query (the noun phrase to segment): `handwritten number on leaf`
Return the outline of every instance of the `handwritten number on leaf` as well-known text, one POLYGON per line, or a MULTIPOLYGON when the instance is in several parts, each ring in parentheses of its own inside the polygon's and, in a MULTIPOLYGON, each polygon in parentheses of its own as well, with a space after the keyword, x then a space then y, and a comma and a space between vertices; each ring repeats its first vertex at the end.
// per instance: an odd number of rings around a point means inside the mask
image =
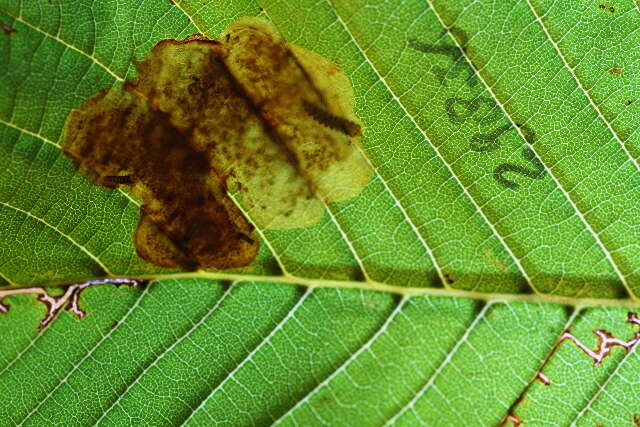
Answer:
MULTIPOLYGON (((471 100, 454 96, 445 101, 445 110, 451 122, 461 124, 472 118, 478 124, 492 124, 498 121, 501 116, 500 111, 493 100, 487 97, 477 97, 471 100), (488 110, 486 114, 475 114, 485 105, 488 110)), ((441 86, 447 86, 447 77, 457 77, 464 69, 470 72, 464 83, 472 87, 477 84, 477 78, 473 69, 460 60, 463 52, 457 46, 426 44, 415 39, 409 39, 409 47, 426 54, 432 54, 450 57, 454 65, 448 69, 433 64, 431 69, 440 82, 441 86)), ((508 189, 517 189, 520 184, 504 176, 508 174, 519 174, 532 179, 542 179, 546 173, 544 166, 530 147, 523 147, 522 155, 533 167, 529 168, 511 163, 502 163, 495 168, 493 174, 497 183, 508 189)), ((510 130, 520 128, 526 142, 531 145, 535 142, 535 132, 527 125, 515 125, 507 124, 487 133, 479 132, 473 135, 470 141, 470 149, 475 152, 484 153, 495 151, 500 146, 499 137, 510 130)), ((447 29, 455 36, 464 52, 468 42, 468 37, 462 29, 454 27, 447 29)))
POLYGON ((497 182, 509 189, 515 189, 519 187, 518 183, 505 177, 505 174, 509 172, 516 174, 520 174, 536 180, 541 179, 545 176, 546 172, 543 164, 537 157, 534 151, 528 147, 522 149, 522 157, 529 162, 534 168, 528 168, 510 163, 503 163, 497 166, 494 171, 494 176, 497 182))

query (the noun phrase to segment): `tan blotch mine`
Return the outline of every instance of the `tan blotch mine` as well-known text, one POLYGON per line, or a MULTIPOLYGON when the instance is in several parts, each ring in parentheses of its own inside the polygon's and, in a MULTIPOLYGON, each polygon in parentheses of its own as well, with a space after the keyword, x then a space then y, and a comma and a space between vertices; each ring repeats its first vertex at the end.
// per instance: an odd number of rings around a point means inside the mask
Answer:
POLYGON ((191 269, 206 268, 228 269, 250 265, 257 253, 258 243, 251 224, 226 192, 235 193, 245 211, 256 225, 264 229, 280 229, 311 226, 319 221, 327 203, 345 200, 358 195, 371 178, 372 172, 358 148, 361 126, 353 112, 353 93, 347 78, 337 65, 314 53, 284 42, 272 27, 260 19, 244 18, 230 26, 218 42, 196 34, 182 41, 166 40, 159 42, 137 68, 137 80, 125 82, 122 87, 103 90, 72 112, 66 124, 63 150, 83 175, 96 185, 111 188, 126 184, 142 200, 141 217, 133 240, 142 259, 162 267, 191 269))

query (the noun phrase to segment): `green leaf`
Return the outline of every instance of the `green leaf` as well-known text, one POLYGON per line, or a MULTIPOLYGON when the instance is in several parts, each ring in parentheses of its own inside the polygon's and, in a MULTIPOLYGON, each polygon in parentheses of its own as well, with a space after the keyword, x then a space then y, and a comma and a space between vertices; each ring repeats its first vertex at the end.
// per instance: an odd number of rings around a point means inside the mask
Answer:
POLYGON ((47 2, 0 1, 0 231, 0 286, 25 292, 2 300, 11 310, 0 318, 0 425, 214 424, 308 424, 493 425, 511 423, 573 425, 631 425, 640 422, 638 323, 626 314, 640 306, 640 163, 640 83, 640 6, 635 1, 557 2, 547 0, 471 1, 276 1, 200 2, 184 0, 130 2, 54 0, 47 2), (330 205, 322 222, 311 227, 291 230, 257 230, 263 243, 256 263, 243 270, 181 273, 151 268, 137 257, 130 238, 139 217, 139 203, 125 192, 98 189, 79 176, 59 148, 67 115, 97 91, 135 77, 135 66, 159 40, 203 33, 215 39, 234 20, 251 14, 272 21, 285 38, 341 64, 356 92, 356 110, 366 127, 362 147, 376 174, 359 197, 330 205), (83 292, 80 304, 88 315, 81 321, 65 310, 48 328, 36 329, 45 309, 27 287, 75 283, 103 277, 150 278, 149 286, 134 289, 97 286, 83 292))

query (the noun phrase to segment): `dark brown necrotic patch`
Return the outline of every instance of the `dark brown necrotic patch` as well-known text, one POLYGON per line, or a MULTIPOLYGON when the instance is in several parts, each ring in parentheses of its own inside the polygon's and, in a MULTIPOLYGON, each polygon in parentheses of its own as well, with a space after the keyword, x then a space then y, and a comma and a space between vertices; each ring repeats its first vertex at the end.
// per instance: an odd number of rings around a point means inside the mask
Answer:
POLYGON ((257 244, 238 237, 240 233, 251 234, 250 225, 235 206, 228 201, 223 185, 212 170, 206 154, 192 146, 187 135, 172 125, 170 117, 156 108, 132 85, 124 89, 113 89, 103 92, 89 101, 69 119, 68 129, 77 129, 75 133, 70 132, 64 147, 65 153, 74 159, 84 174, 96 184, 112 188, 116 185, 133 185, 133 190, 143 201, 141 218, 135 236, 135 242, 139 255, 146 260, 162 267, 194 269, 204 267, 229 268, 247 265, 256 256, 257 244))
POLYGON ((139 65, 137 79, 98 93, 71 114, 66 124, 63 150, 83 175, 96 185, 113 188, 125 185, 142 200, 141 214, 134 241, 138 254, 147 261, 162 267, 189 269, 211 268, 224 269, 248 266, 258 252, 258 243, 251 224, 229 196, 227 191, 235 191, 244 210, 258 226, 265 228, 307 227, 320 219, 326 203, 343 200, 357 195, 370 179, 371 171, 356 146, 361 128, 352 112, 353 96, 345 76, 336 65, 316 55, 282 41, 270 26, 259 20, 246 18, 232 25, 219 42, 196 34, 182 41, 162 40, 139 65))

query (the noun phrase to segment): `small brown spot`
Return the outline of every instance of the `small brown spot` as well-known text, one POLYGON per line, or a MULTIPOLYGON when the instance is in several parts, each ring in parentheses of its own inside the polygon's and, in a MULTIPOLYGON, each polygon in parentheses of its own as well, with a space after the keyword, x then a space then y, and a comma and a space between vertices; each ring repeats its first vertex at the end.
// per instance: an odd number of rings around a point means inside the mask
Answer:
POLYGON ((448 285, 450 285, 454 283, 454 280, 452 276, 449 272, 445 272, 444 271, 443 276, 445 280, 445 283, 448 285))
POLYGON ((628 100, 625 100, 624 104, 627 106, 631 105, 631 103, 632 105, 634 101, 630 99, 626 99, 628 100))
POLYGON ((0 26, 5 34, 7 35, 11 35, 13 33, 17 32, 17 30, 6 24, 1 24, 1 26, 0 26))
POLYGON ((118 326, 119 322, 116 320, 115 322, 114 320, 110 326, 111 331, 112 330, 116 328, 118 326))
POLYGON ((608 6, 604 4, 600 3, 598 6, 599 9, 612 13, 612 14, 615 13, 615 7, 611 6, 608 6))
POLYGON ((609 69, 609 73, 616 76, 620 76, 622 72, 622 68, 620 67, 614 67, 609 69))
POLYGON ((176 6, 176 4, 174 0, 167 0, 170 5, 175 6, 176 6))
POLYGON ((640 416, 637 414, 633 414, 632 419, 632 421, 635 427, 640 427, 640 416))

